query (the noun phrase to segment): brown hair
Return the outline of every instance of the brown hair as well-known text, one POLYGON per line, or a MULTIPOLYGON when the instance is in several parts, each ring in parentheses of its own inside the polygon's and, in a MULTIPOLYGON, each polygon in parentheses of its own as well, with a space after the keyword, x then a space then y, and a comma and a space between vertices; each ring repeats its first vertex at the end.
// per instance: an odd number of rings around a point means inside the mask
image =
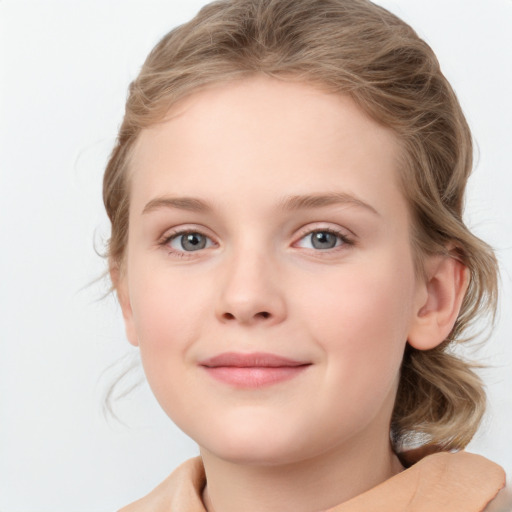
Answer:
POLYGON ((461 449, 469 442, 479 425, 485 406, 485 395, 481 381, 468 364, 453 354, 450 347, 468 340, 468 330, 478 316, 495 313, 497 294, 497 263, 491 248, 472 234, 463 223, 462 216, 465 186, 472 167, 472 144, 470 131, 455 94, 441 71, 433 51, 408 25, 386 10, 366 0, 220 0, 205 6, 194 19, 168 33, 149 54, 138 77, 131 83, 123 123, 104 175, 103 201, 113 226, 108 252, 111 266, 121 266, 127 241, 129 198, 128 170, 131 150, 141 130, 164 119, 170 107, 183 97, 209 84, 260 74, 318 85, 326 91, 349 95, 373 119, 394 131, 402 147, 401 183, 413 218, 412 237, 419 272, 423 255, 448 250, 469 269, 469 286, 458 318, 449 337, 434 350, 422 351, 406 346, 391 428, 396 450, 411 441, 440 446, 445 449, 461 449))

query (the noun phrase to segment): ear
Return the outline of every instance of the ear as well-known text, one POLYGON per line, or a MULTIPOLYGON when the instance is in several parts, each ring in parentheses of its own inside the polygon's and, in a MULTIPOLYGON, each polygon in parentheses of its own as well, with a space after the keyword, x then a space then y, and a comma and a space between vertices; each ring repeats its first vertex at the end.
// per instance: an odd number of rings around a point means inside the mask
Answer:
POLYGON ((408 337, 408 341, 411 346, 419 350, 428 350, 434 348, 440 344, 447 338, 453 327, 458 316, 468 285, 468 272, 466 266, 450 255, 436 255, 428 258, 425 265, 426 276, 419 294, 421 297, 416 305, 416 311, 408 337))
POLYGON ((129 290, 126 274, 120 267, 119 263, 111 263, 109 266, 110 277, 117 295, 124 319, 126 335, 129 343, 135 346, 139 345, 134 323, 132 310, 130 301, 129 290))

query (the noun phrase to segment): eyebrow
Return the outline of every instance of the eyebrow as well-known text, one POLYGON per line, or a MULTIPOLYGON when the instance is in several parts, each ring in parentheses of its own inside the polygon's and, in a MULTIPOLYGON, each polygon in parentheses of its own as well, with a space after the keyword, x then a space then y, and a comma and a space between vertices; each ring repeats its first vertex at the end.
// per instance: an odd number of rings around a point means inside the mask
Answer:
POLYGON ((287 197, 282 200, 280 204, 281 209, 288 210, 312 209, 325 207, 335 205, 342 205, 355 206, 366 209, 376 215, 380 215, 376 209, 362 200, 350 194, 341 192, 334 192, 332 193, 324 194, 302 195, 296 195, 287 197))
MULTIPOLYGON (((335 205, 344 205, 355 206, 366 209, 376 215, 380 215, 377 210, 367 203, 349 193, 335 192, 334 193, 287 196, 280 201, 279 208, 283 210, 294 211, 304 209, 312 209, 325 207, 335 205)), ((149 201, 143 209, 142 214, 146 214, 162 208, 170 208, 202 213, 208 213, 214 209, 208 202, 197 198, 189 197, 158 197, 149 201)))
POLYGON ((208 203, 200 199, 189 197, 158 197, 148 202, 143 209, 142 214, 146 214, 162 208, 171 208, 197 212, 209 212, 214 208, 208 203))

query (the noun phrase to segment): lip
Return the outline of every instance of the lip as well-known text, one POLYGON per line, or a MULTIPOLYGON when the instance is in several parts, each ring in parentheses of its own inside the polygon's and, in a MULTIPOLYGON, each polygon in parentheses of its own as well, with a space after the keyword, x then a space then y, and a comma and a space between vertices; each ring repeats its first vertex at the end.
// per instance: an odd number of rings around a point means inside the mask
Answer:
POLYGON ((238 388, 258 388, 273 385, 293 378, 298 376, 312 364, 310 362, 291 359, 270 353, 242 353, 228 352, 200 361, 200 365, 213 379, 238 388))

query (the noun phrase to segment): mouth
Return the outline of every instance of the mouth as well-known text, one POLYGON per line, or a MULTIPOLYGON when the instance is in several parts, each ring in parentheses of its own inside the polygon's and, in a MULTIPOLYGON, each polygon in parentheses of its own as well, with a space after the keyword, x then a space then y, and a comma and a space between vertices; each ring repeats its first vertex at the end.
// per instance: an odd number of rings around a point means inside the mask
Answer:
POLYGON ((275 384, 297 377, 307 369, 312 363, 287 358, 269 353, 248 353, 250 354, 228 352, 204 360, 199 363, 206 373, 216 380, 237 388, 258 388, 275 384))

